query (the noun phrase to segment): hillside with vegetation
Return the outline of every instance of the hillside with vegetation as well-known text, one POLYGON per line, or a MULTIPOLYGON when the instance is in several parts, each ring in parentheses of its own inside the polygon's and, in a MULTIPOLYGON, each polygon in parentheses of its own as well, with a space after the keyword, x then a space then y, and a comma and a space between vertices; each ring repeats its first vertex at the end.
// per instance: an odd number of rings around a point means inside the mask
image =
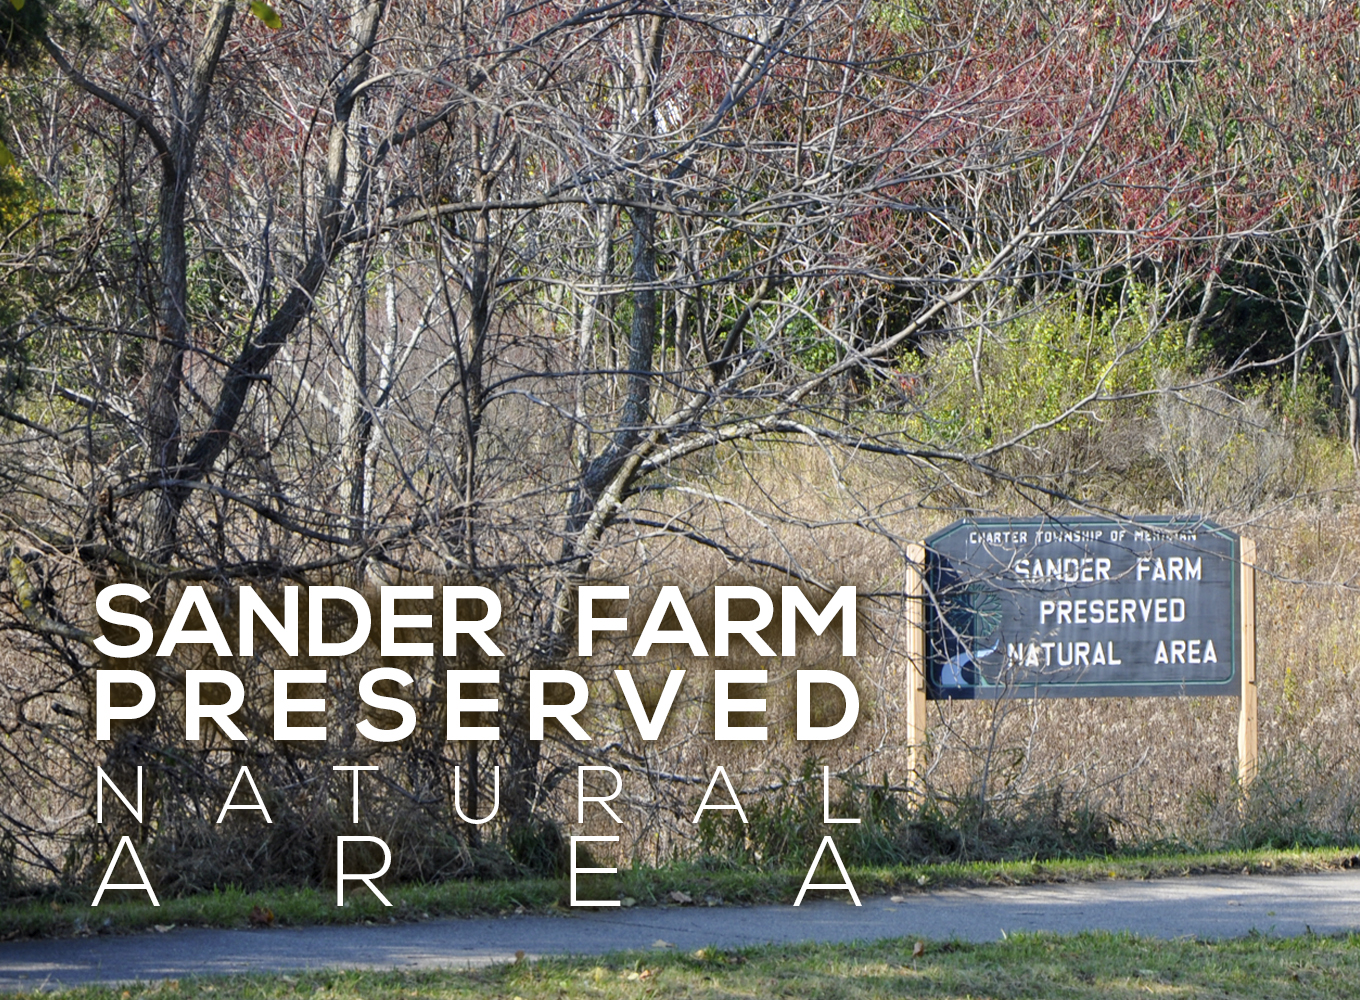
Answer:
MULTIPOLYGON (((804 865, 821 838, 821 767, 864 824, 835 831, 853 864, 1099 855, 1128 848, 1352 845, 1360 797, 1354 650, 1360 637, 1360 146, 1360 10, 1342 3, 921 0, 474 2, 0 1, 0 592, 0 901, 57 892, 86 896, 127 834, 164 898, 217 888, 331 884, 336 837, 362 831, 392 846, 394 883, 559 874, 569 833, 615 833, 613 822, 576 822, 577 766, 609 763, 623 772, 621 864, 804 865), (1262 776, 1247 799, 1236 785, 1236 704, 1229 699, 937 702, 920 773, 909 776, 904 720, 906 547, 961 516, 1204 517, 1258 542, 1262 776), (850 736, 818 746, 794 738, 792 663, 770 666, 768 744, 713 743, 711 659, 632 656, 622 639, 576 657, 576 587, 627 583, 642 615, 662 585, 703 597, 718 583, 860 589, 862 641, 851 666, 864 714, 850 736), (94 739, 96 593, 114 582, 140 585, 160 631, 187 586, 204 586, 232 636, 243 583, 277 604, 285 587, 392 585, 480 585, 501 595, 500 656, 380 658, 376 638, 350 658, 289 658, 272 642, 231 660, 200 644, 116 664, 146 671, 162 693, 154 713, 94 739), (525 713, 530 669, 578 670, 591 688, 590 743, 555 728, 532 740, 525 713), (184 673, 231 669, 245 685, 244 742, 184 734, 184 673), (328 738, 291 744, 271 736, 273 670, 325 667, 328 738), (446 740, 446 669, 499 669, 501 740, 446 740), (365 739, 357 724, 395 715, 361 703, 358 678, 377 665, 401 667, 413 683, 377 682, 416 708, 415 734, 395 744, 365 739), (640 741, 612 672, 630 665, 650 706, 677 665, 690 677, 660 740, 640 741), (95 822, 96 767, 131 790, 147 776, 145 822, 118 808, 95 822), (750 812, 690 822, 710 775, 722 764, 750 812), (241 767, 248 766, 271 813, 217 817, 241 767), (342 765, 375 765, 357 827, 342 765)), ((800 663, 841 662, 829 644, 809 643, 800 663)))

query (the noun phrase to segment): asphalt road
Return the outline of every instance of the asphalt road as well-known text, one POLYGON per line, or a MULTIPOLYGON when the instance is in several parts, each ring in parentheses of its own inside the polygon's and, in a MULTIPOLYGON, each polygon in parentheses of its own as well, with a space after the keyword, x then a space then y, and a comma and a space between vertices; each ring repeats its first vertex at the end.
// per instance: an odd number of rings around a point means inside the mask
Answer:
POLYGON ((1155 937, 1231 938, 1254 931, 1282 936, 1360 929, 1360 873, 1345 872, 1290 876, 1228 876, 974 889, 952 889, 897 898, 867 897, 860 908, 834 900, 807 901, 801 906, 633 908, 579 912, 561 916, 445 919, 413 924, 235 930, 189 929, 135 935, 0 943, 0 991, 53 989, 85 983, 141 981, 204 974, 300 970, 332 967, 417 969, 463 967, 512 960, 520 949, 529 957, 603 953, 621 949, 732 947, 778 942, 834 942, 895 937, 989 941, 1017 931, 1077 932, 1084 930, 1128 931, 1155 937))

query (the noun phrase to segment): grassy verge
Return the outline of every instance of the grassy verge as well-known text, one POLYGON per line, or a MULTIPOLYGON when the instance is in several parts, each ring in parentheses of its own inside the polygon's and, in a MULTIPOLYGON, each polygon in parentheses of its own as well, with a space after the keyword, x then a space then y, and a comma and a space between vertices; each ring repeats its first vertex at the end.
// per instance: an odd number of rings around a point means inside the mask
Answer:
POLYGON ((767 947, 729 951, 702 949, 693 953, 621 953, 601 958, 528 962, 467 971, 309 973, 188 979, 135 987, 83 988, 64 994, 74 1000, 135 1000, 152 995, 219 1000, 314 997, 330 1000, 480 1000, 486 998, 537 1000, 589 997, 593 1000, 633 1000, 652 997, 719 998, 771 996, 865 1000, 882 997, 997 998, 1059 996, 1070 998, 1172 997, 1349 998, 1360 995, 1360 935, 1279 939, 1256 936, 1225 942, 1161 941, 1098 932, 1072 936, 1018 935, 994 944, 924 944, 923 952, 909 939, 864 944, 767 947))
MULTIPOLYGON (((45 900, 0 907, 0 941, 22 936, 63 936, 92 933, 120 933, 176 925, 233 927, 254 924, 296 925, 419 920, 433 917, 549 911, 566 907, 567 895, 565 878, 391 886, 383 889, 394 906, 386 908, 365 889, 351 890, 344 907, 336 907, 334 890, 288 889, 249 893, 230 889, 163 901, 153 908, 143 893, 110 891, 96 910, 81 900, 45 900)), ((1288 874, 1350 868, 1360 863, 1353 849, 1328 848, 1130 856, 1036 862, 995 862, 850 869, 860 895, 909 892, 956 886, 1019 885, 1055 882, 1179 877, 1204 874, 1258 873, 1288 874)), ((593 876, 581 879, 581 898, 623 898, 626 905, 711 905, 793 901, 807 873, 802 870, 710 869, 699 865, 679 864, 662 868, 623 869, 618 876, 593 876)))

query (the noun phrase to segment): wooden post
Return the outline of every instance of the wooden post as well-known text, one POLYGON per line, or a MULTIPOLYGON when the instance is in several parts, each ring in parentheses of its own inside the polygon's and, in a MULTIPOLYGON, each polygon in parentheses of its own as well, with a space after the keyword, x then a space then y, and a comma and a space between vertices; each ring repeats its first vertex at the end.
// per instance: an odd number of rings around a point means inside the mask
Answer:
POLYGON ((906 644, 908 667, 907 734, 909 750, 909 771, 908 780, 909 794, 914 800, 924 793, 923 777, 926 761, 927 715, 926 711, 925 548, 920 544, 909 544, 907 548, 907 563, 905 592, 906 644))
POLYGON ((1255 579, 1256 545, 1252 539, 1240 538, 1241 577, 1242 667, 1242 685, 1239 724, 1238 751, 1238 774, 1240 787, 1247 790, 1256 775, 1258 766, 1258 741, 1255 602, 1255 579))

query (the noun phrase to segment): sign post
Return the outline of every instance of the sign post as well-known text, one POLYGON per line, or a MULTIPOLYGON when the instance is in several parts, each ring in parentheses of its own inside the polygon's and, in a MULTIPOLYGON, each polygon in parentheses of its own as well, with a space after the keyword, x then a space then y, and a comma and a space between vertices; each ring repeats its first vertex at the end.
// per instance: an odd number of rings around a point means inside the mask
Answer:
POLYGON ((926 551, 922 544, 912 544, 907 547, 906 584, 905 588, 906 638, 908 670, 907 725, 907 741, 909 748, 908 787, 910 796, 917 797, 923 792, 923 779, 926 762, 927 710, 926 657, 926 595, 925 591, 926 551))
POLYGON ((1239 786, 1245 790, 1255 778, 1258 766, 1258 741, 1255 606, 1255 577, 1256 547, 1253 540, 1241 538, 1241 567, 1242 681, 1239 720, 1238 753, 1238 770, 1239 786))

